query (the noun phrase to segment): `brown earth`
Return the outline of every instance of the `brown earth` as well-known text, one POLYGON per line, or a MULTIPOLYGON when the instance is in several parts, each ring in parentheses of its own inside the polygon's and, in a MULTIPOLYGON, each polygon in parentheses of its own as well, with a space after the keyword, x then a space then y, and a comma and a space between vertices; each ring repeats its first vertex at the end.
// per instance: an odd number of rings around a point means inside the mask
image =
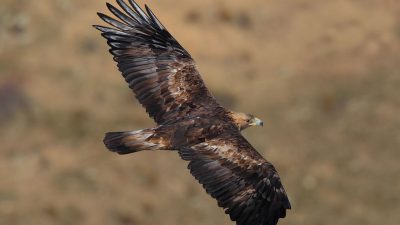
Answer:
MULTIPOLYGON (((277 167, 294 207, 280 224, 334 225, 339 224, 364 225, 382 224, 397 225, 400 220, 400 3, 396 0, 339 0, 335 1, 287 0, 272 1, 258 0, 237 1, 150 0, 146 1, 170 31, 194 57, 209 88, 225 106, 254 114, 265 120, 264 128, 252 128, 243 133, 255 147, 277 167)), ((101 142, 105 131, 132 130, 152 126, 152 122, 134 98, 121 77, 107 50, 106 42, 91 25, 100 23, 95 13, 106 10, 104 1, 52 0, 2 0, 0 10, 0 224, 11 225, 151 225, 155 224, 168 225, 184 224, 193 225, 233 224, 223 212, 188 173, 186 165, 175 152, 145 152, 124 156, 118 156, 107 151, 101 142)))

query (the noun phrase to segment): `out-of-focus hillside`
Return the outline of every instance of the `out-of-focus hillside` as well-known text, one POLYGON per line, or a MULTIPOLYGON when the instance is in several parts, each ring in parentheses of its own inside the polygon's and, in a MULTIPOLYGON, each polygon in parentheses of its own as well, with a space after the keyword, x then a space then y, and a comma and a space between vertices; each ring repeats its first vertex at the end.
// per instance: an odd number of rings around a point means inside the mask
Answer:
MULTIPOLYGON (((398 225, 400 218, 400 4, 397 0, 273 1, 255 0, 239 1, 150 0, 138 2, 148 4, 167 28, 194 57, 209 88, 225 106, 256 115, 264 120, 265 128, 250 128, 244 135, 278 170, 294 207, 280 224, 334 225, 338 224, 369 225, 377 224, 398 225)), ((131 130, 152 126, 152 122, 134 98, 116 68, 105 41, 91 25, 101 23, 96 15, 97 11, 106 12, 105 2, 101 0, 80 1, 76 0, 2 0, 0 13, 0 224, 27 225, 150 225, 154 224, 169 225, 185 224, 196 225, 233 224, 223 212, 186 170, 186 165, 175 152, 141 152, 133 155, 119 156, 108 152, 102 144, 103 134, 108 131, 131 130)))

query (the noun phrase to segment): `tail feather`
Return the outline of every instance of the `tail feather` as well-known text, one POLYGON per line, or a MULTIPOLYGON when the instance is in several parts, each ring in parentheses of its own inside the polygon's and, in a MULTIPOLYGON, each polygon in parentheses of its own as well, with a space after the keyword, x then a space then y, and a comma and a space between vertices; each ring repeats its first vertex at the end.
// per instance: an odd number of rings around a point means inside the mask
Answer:
POLYGON ((155 133, 155 129, 146 129, 142 130, 123 132, 110 132, 106 133, 103 141, 105 145, 110 151, 115 152, 119 154, 127 154, 136 152, 144 150, 161 150, 166 149, 166 145, 160 139, 152 138, 155 133))

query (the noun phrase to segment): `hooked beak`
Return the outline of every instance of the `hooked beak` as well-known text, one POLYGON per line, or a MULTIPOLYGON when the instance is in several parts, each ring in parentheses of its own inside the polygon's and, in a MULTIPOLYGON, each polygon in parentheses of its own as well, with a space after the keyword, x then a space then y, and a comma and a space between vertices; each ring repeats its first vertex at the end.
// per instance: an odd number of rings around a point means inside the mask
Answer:
POLYGON ((254 117, 253 120, 252 118, 249 124, 251 126, 263 126, 263 121, 258 118, 254 117))

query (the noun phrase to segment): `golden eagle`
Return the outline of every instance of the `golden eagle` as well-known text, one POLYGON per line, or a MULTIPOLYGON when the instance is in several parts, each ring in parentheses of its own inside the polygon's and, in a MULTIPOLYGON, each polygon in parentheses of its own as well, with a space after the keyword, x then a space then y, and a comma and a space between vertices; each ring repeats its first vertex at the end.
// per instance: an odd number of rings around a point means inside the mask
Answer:
POLYGON ((157 124, 156 127, 135 131, 106 133, 104 143, 109 150, 122 154, 126 154, 146 150, 176 150, 182 159, 189 161, 188 168, 193 176, 202 184, 207 193, 211 195, 237 225, 277 225, 278 219, 286 217, 286 210, 291 208, 289 201, 277 172, 271 163, 265 160, 239 132, 246 128, 255 125, 262 125, 262 121, 250 114, 234 112, 222 107, 211 94, 206 87, 191 56, 175 39, 160 22, 149 8, 145 6, 146 14, 133 0, 129 0, 129 5, 122 0, 116 0, 123 11, 107 3, 107 8, 119 19, 114 19, 102 13, 98 13, 99 17, 112 27, 95 25, 94 27, 101 31, 108 44, 120 71, 139 101, 157 124))

